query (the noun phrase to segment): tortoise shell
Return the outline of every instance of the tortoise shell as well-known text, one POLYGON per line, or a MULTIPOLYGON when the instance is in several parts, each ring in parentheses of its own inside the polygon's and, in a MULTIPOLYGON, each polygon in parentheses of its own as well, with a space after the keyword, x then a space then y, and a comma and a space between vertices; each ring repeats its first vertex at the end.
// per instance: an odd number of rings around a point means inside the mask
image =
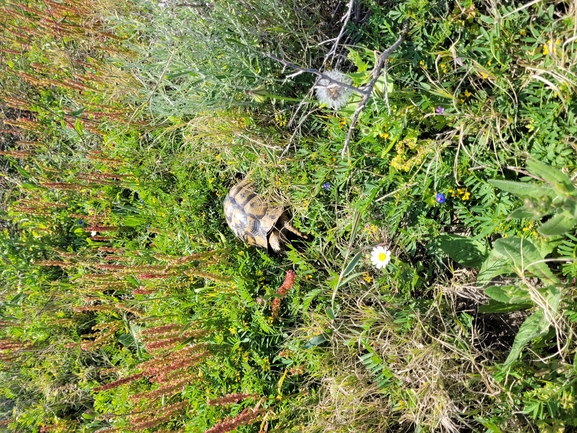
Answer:
POLYGON ((254 192, 253 185, 245 179, 231 188, 224 201, 224 212, 228 225, 237 236, 249 244, 269 249, 269 235, 282 214, 284 210, 282 206, 269 206, 262 198, 254 192))

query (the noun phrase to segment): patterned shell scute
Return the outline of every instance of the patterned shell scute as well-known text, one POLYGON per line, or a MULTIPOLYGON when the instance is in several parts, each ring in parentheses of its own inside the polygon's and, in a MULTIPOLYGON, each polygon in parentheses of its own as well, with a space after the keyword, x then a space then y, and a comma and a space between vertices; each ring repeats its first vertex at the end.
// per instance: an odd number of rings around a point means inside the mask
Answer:
POLYGON ((246 181, 242 181, 231 189, 224 200, 224 211, 227 223, 235 234, 240 238, 252 245, 268 248, 268 235, 277 221, 283 213, 283 206, 269 207, 267 203, 258 195, 254 192, 252 184, 246 181))

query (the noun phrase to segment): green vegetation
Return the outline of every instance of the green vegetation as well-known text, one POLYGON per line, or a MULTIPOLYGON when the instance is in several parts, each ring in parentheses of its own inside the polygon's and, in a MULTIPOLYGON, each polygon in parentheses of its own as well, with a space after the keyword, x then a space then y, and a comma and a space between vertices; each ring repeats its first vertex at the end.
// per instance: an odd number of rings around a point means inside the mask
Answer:
POLYGON ((0 429, 19 432, 227 432, 568 432, 576 428, 577 361, 576 330, 577 227, 577 49, 576 4, 571 1, 498 2, 463 0, 325 0, 317 3, 292 0, 199 1, 5 0, 0 5, 0 151, 2 155, 0 257, 0 429), (221 204, 229 188, 248 175, 263 196, 287 206, 296 228, 308 236, 277 255, 242 243, 227 227, 221 204), (380 55, 398 40, 406 22, 408 35, 389 56, 364 107, 361 102, 380 55), (360 92, 314 74, 330 70, 340 70, 360 92), (392 254, 382 270, 371 264, 371 250, 379 244, 392 254), (336 91, 339 101, 326 101, 336 91))

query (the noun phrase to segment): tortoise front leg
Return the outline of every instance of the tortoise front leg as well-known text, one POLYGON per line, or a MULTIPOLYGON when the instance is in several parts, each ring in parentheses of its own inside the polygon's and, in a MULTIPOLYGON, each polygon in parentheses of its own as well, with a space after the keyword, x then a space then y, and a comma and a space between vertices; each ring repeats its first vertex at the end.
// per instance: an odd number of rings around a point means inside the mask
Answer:
POLYGON ((281 244, 280 233, 276 230, 274 230, 270 233, 268 241, 269 245, 273 251, 278 252, 276 253, 281 252, 281 244))
POLYGON ((290 220, 287 216, 287 215, 283 213, 279 219, 277 225, 280 229, 281 235, 283 239, 287 239, 284 233, 287 231, 291 232, 301 238, 307 239, 307 236, 303 234, 297 229, 293 226, 290 220))

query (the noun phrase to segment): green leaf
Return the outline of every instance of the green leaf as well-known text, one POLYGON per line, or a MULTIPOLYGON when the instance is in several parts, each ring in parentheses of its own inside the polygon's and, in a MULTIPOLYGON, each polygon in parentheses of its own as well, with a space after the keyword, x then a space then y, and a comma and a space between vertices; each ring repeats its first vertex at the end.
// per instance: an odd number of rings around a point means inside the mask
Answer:
POLYGON ((559 280, 551 271, 545 262, 538 249, 527 239, 516 237, 498 239, 495 243, 494 247, 495 251, 506 257, 511 261, 516 273, 520 276, 525 272, 529 272, 540 279, 548 285, 555 285, 559 284, 559 280))
POLYGON ((332 320, 336 319, 335 318, 335 315, 333 309, 330 307, 329 306, 326 310, 327 316, 332 320))
POLYGON ((527 162, 527 166, 530 172, 542 178, 558 191, 565 195, 575 194, 576 190, 575 186, 572 183, 570 178, 557 168, 543 164, 535 159, 529 159, 527 162))
POLYGON ((304 349, 309 349, 313 347, 317 346, 327 341, 327 339, 324 334, 323 334, 313 337, 312 337, 312 338, 301 347, 304 349))
POLYGON ((518 311, 529 308, 533 307, 535 305, 532 303, 526 303, 528 304, 518 303, 512 304, 500 302, 493 299, 491 299, 488 304, 481 305, 478 309, 480 313, 508 313, 518 311))
POLYGON ((514 274, 515 270, 510 261, 496 250, 492 250, 488 257, 482 265, 477 278, 477 283, 481 285, 487 285, 494 277, 505 274, 514 274))
POLYGON ((523 206, 519 208, 518 208, 511 212, 511 213, 508 218, 516 219, 530 218, 529 219, 535 218, 540 216, 541 214, 533 211, 524 206, 523 206))
POLYGON ((544 289, 539 290, 546 300, 546 306, 549 311, 549 315, 553 316, 557 313, 561 300, 562 292, 559 288, 554 286, 551 286, 544 289))
POLYGON ((489 24, 494 24, 495 20, 491 17, 482 15, 480 15, 480 19, 484 22, 488 23, 489 24))
POLYGON ((549 196, 554 199, 556 196, 555 192, 548 186, 541 186, 531 183, 520 182, 496 179, 492 179, 487 182, 500 189, 522 197, 534 197, 549 196))
POLYGON ((128 348, 128 347, 132 347, 136 346, 136 342, 132 334, 123 334, 118 337, 118 341, 124 346, 128 348))
POLYGON ((347 266, 344 270, 342 275, 345 277, 352 272, 359 261, 362 257, 362 251, 359 251, 351 260, 347 266))
POLYGON ((550 236, 561 235, 571 230, 576 225, 577 221, 573 215, 567 211, 562 212, 554 215, 547 221, 540 226, 537 230, 539 233, 545 236, 550 236))
POLYGON ((543 310, 538 310, 528 317, 521 326, 516 336, 510 352, 504 364, 504 366, 508 368, 520 355, 523 348, 531 341, 547 333, 550 325, 549 321, 545 316, 543 310))
POLYGON ((439 246, 451 259, 462 265, 475 268, 480 268, 487 257, 487 247, 485 243, 479 240, 463 236, 448 234, 443 234, 438 238, 439 246))
POLYGON ((322 291, 322 289, 314 289, 305 296, 302 303, 302 308, 304 312, 306 312, 314 298, 319 295, 322 291))
POLYGON ((485 294, 491 298, 499 302, 504 303, 510 304, 521 303, 531 303, 531 298, 528 290, 515 285, 508 285, 506 286, 490 286, 485 289, 485 294))

